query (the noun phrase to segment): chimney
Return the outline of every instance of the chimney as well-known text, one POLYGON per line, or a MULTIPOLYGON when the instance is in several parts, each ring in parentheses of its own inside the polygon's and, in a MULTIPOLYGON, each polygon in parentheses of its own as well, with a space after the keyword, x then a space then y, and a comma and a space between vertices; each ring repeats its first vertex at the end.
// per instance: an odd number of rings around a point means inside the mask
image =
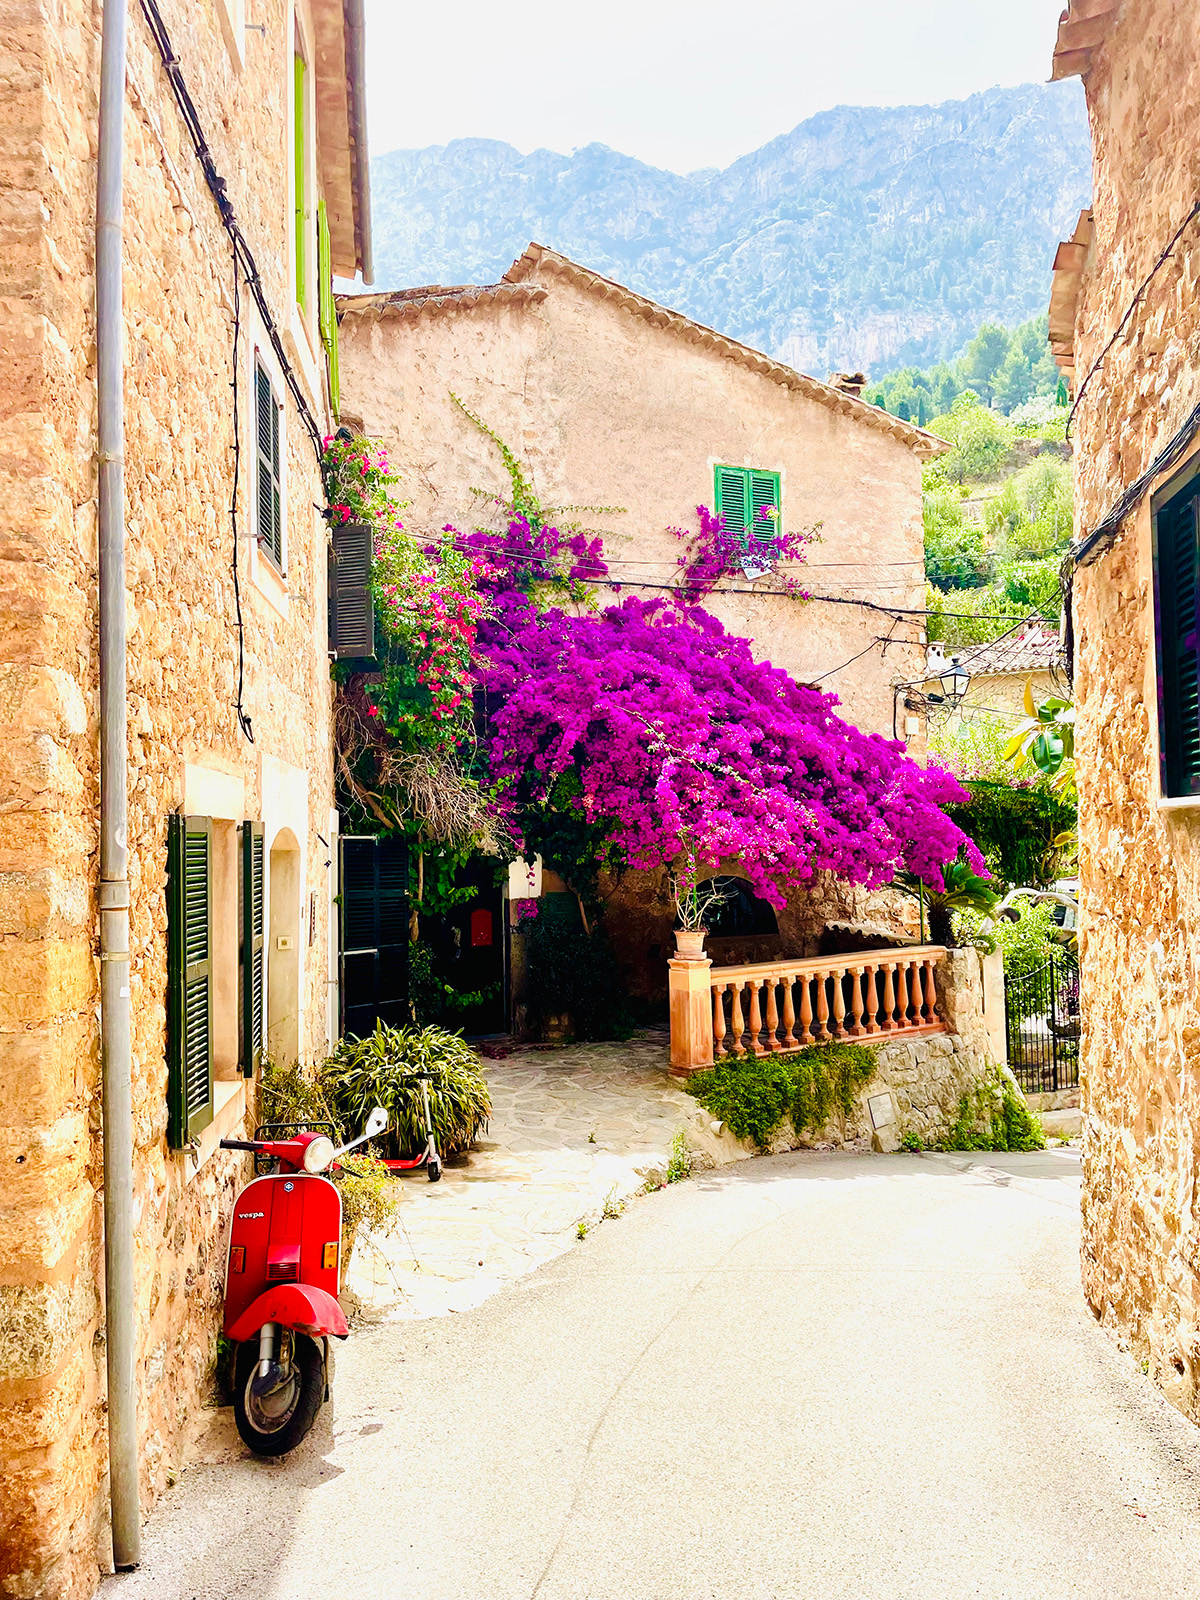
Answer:
POLYGON ((860 372, 848 373, 840 372, 832 372, 829 377, 830 386, 846 394, 859 399, 867 383, 866 373, 860 372))

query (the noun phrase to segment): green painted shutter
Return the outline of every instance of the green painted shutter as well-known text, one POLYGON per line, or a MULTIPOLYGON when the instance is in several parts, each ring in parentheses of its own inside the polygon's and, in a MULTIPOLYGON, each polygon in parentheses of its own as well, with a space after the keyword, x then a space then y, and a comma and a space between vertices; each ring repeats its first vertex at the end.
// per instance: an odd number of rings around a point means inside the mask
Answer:
POLYGON ((168 875, 167 879, 168 943, 167 1049, 168 1068, 168 1138, 171 1148, 185 1148, 213 1119, 212 998, 212 819, 174 814, 168 818, 168 875))
POLYGON ((374 617, 371 575, 373 548, 373 530, 366 524, 344 523, 332 529, 329 574, 330 649, 339 661, 374 660, 374 617))
POLYGON ((297 52, 294 57, 294 119, 293 124, 294 170, 293 174, 295 225, 296 299, 302 310, 307 308, 306 293, 307 218, 305 201, 306 153, 306 65, 302 56, 297 52))
POLYGON ((746 469, 718 465, 715 469, 715 513, 723 518, 726 531, 745 537, 749 523, 748 474, 746 469))
POLYGON ((260 547, 269 551, 276 565, 283 570, 282 542, 279 408, 270 378, 260 362, 255 369, 256 442, 257 464, 257 535, 260 547))
POLYGON ((1194 479, 1181 494, 1177 494, 1155 514, 1159 696, 1163 790, 1168 797, 1200 793, 1200 634, 1196 609, 1200 594, 1200 529, 1198 484, 1194 479))
POLYGON ((340 379, 338 353, 338 327, 334 297, 330 239, 326 207, 323 200, 318 203, 318 259, 319 325, 320 335, 326 351, 328 366, 330 402, 335 415, 340 411, 340 379))
POLYGON ((777 473, 752 470, 747 473, 749 480, 749 499, 751 510, 751 524, 755 540, 771 541, 780 529, 780 521, 778 517, 774 519, 764 519, 759 515, 766 507, 774 507, 777 513, 781 511, 780 498, 780 479, 777 473))
POLYGON ((242 858, 242 984, 241 1060, 244 1074, 249 1077, 261 1064, 264 1033, 264 836, 262 823, 247 821, 241 828, 242 858))
POLYGON ((339 839, 339 921, 341 1033, 359 1038, 370 1034, 378 1021, 392 1027, 411 1020, 408 1002, 408 854, 403 837, 346 836, 339 839))

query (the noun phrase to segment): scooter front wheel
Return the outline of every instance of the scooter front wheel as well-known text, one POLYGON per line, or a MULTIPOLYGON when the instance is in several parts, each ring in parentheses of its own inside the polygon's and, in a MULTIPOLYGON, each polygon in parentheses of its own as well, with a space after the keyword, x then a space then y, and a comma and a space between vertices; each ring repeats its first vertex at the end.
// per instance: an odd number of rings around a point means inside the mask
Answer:
POLYGON ((280 1456, 295 1448, 310 1431, 324 1396, 324 1365, 319 1347, 307 1336, 296 1334, 292 1336, 292 1352, 286 1375, 277 1386, 263 1394, 254 1394, 254 1382, 259 1362, 258 1340, 250 1340, 239 1344, 236 1358, 234 1405, 236 1427, 242 1439, 255 1453, 265 1456, 280 1456))
POLYGON ((435 1156, 430 1158, 427 1164, 427 1174, 428 1182, 435 1183, 439 1181, 442 1175, 442 1164, 441 1159, 435 1156))

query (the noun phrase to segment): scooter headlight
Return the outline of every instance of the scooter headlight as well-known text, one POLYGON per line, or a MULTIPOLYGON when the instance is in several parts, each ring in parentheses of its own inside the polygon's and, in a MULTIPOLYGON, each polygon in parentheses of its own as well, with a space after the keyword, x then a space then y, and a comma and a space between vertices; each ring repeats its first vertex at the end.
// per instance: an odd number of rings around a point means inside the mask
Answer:
POLYGON ((303 1157, 303 1167, 306 1172, 313 1174, 323 1171, 333 1160, 335 1153, 333 1142, 327 1136, 318 1136, 307 1144, 303 1157))

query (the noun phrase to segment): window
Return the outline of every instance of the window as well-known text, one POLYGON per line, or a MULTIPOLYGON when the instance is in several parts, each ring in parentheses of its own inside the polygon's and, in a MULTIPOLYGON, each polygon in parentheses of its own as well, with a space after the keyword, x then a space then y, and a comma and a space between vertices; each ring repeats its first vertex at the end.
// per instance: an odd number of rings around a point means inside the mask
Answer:
POLYGON ((294 55, 294 90, 292 139, 293 145, 293 191, 295 278, 295 299, 303 312, 307 309, 308 226, 307 165, 308 144, 307 69, 303 55, 297 50, 294 55))
POLYGON ((318 205, 317 259, 319 312, 318 319, 320 337, 327 355, 330 404, 335 416, 340 412, 340 380, 338 354, 338 328, 333 288, 330 238, 325 204, 323 200, 318 205))
POLYGON ((392 1027, 409 1020, 408 993, 409 920, 407 847, 403 838, 343 835, 339 840, 341 1033, 366 1038, 380 1021, 392 1027))
POLYGON ((255 367, 255 409, 257 469, 256 535, 260 551, 268 552, 277 568, 283 572, 283 547, 280 457, 280 408, 270 376, 259 360, 255 367))
POLYGON ((1200 571, 1200 474, 1194 474, 1185 484, 1156 503, 1153 509, 1156 637, 1157 643, 1161 780, 1163 797, 1181 797, 1200 794, 1200 632, 1196 621, 1200 571))
POLYGON ((168 824, 168 987, 167 1020, 168 1072, 168 1140, 174 1150, 190 1144, 213 1120, 212 819, 172 814, 168 824))
POLYGON ((719 465, 715 469, 715 485, 714 500, 716 514, 724 519, 725 530, 742 535, 743 547, 749 552, 752 541, 771 542, 778 531, 781 512, 780 473, 762 470, 719 465))

